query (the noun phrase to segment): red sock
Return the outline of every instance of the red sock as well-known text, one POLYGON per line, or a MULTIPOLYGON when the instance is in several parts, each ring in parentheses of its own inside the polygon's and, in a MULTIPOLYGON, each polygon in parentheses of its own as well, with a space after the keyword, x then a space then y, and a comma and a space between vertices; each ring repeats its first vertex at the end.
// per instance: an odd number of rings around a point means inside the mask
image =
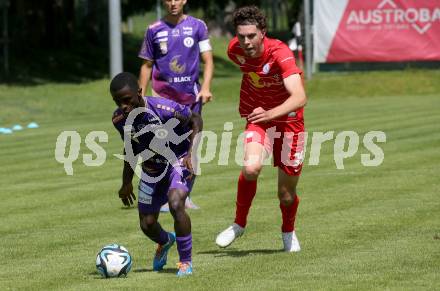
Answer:
POLYGON ((280 207, 282 214, 282 232, 291 232, 295 229, 294 225, 299 202, 300 201, 298 195, 295 195, 294 201, 292 205, 288 206, 285 206, 280 203, 280 207))
POLYGON ((247 222, 247 216, 252 203, 252 201, 256 193, 257 185, 257 181, 249 181, 245 179, 244 174, 240 173, 237 190, 236 211, 235 223, 241 226, 241 227, 245 227, 247 222))

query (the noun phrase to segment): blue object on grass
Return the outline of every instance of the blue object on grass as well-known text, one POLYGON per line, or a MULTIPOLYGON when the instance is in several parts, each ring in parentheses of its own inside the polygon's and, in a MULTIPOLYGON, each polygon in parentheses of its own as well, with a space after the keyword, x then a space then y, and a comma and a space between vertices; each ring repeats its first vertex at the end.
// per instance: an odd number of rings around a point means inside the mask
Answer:
POLYGON ((28 124, 27 127, 27 128, 34 129, 39 127, 39 126, 36 122, 32 122, 28 124))
POLYGON ((17 124, 13 126, 12 129, 12 130, 17 131, 23 130, 23 127, 21 125, 17 124))
POLYGON ((0 133, 7 134, 12 134, 13 132, 11 129, 7 128, 3 128, 3 131, 0 133))

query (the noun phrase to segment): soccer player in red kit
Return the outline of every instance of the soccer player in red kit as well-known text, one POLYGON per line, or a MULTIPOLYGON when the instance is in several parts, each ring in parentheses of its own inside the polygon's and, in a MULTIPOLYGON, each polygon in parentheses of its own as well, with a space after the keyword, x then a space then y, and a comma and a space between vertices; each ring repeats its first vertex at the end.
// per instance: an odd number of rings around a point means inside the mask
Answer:
POLYGON ((244 164, 238 180, 235 221, 232 225, 218 235, 216 239, 216 244, 221 247, 227 247, 237 238, 243 234, 247 221, 247 216, 257 189, 257 180, 263 165, 263 160, 272 152, 274 160, 274 166, 278 168, 278 197, 280 202, 279 206, 282 213, 282 238, 285 252, 297 252, 301 250, 295 231, 294 224, 299 201, 296 191, 296 187, 301 173, 304 151, 304 131, 303 108, 307 101, 302 82, 301 75, 302 71, 296 66, 294 57, 288 46, 279 40, 268 38, 266 34, 266 18, 256 6, 245 6, 234 11, 233 20, 237 35, 231 41, 228 48, 228 56, 232 61, 240 66, 243 76, 241 85, 239 111, 241 116, 246 118, 244 164))

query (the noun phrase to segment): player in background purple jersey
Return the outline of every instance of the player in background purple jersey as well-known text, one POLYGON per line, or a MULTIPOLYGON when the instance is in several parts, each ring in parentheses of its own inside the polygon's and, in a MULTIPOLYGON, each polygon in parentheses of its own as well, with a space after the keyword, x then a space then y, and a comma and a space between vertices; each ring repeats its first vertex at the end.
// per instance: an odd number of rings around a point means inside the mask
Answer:
MULTIPOLYGON (((152 82, 152 94, 174 100, 181 104, 190 105, 193 112, 201 113, 203 105, 212 99, 210 88, 214 68, 212 50, 209 40, 206 24, 201 20, 185 14, 183 10, 186 0, 162 0, 167 12, 164 18, 150 25, 147 30, 138 56, 143 60, 139 76, 139 83, 144 96, 151 76, 152 82), (204 63, 202 84, 199 83, 199 67, 200 57, 204 63)), ((194 209, 198 208, 188 196, 186 207, 194 209)), ((165 204, 161 211, 168 211, 165 204)))
MULTIPOLYGON (((110 92, 114 101, 118 107, 113 114, 112 122, 124 141, 124 155, 127 156, 127 148, 133 149, 133 158, 144 151, 149 151, 150 157, 142 161, 142 178, 139 183, 138 204, 140 227, 146 236, 158 244, 153 263, 153 270, 158 271, 162 270, 166 263, 169 250, 176 240, 179 257, 179 265, 178 276, 192 275, 192 260, 191 256, 192 248, 191 221, 185 210, 185 200, 190 191, 192 186, 190 182, 193 171, 191 160, 192 147, 194 138, 202 128, 202 121, 198 113, 193 113, 189 107, 162 97, 143 97, 136 78, 133 74, 124 72, 114 77, 110 85, 110 92), (175 234, 164 231, 158 221, 161 205, 169 201, 170 211, 174 219, 175 234), (174 135, 178 137, 185 137, 178 142, 172 139, 159 149, 152 146, 155 141, 163 141, 165 137, 174 135), (145 112, 140 113, 132 120, 129 112, 143 107, 145 112), (124 127, 131 125, 131 131, 124 133, 124 127), (167 127, 169 121, 175 122, 172 128, 167 127), (170 159, 166 151, 171 151, 174 158, 170 159), (190 130, 189 138, 185 138, 190 130)), ((122 184, 118 194, 124 205, 128 206, 132 205, 135 198, 132 182, 135 171, 128 161, 124 161, 122 184)))

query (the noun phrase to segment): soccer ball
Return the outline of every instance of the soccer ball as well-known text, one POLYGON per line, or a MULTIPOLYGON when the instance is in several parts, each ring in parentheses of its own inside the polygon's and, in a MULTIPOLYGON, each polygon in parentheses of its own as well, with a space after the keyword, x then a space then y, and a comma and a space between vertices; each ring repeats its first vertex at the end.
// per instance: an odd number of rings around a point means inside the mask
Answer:
POLYGON ((126 248, 120 245, 116 244, 110 244, 105 246, 101 249, 97 255, 96 260, 96 267, 98 271, 102 276, 106 278, 126 276, 130 270, 132 266, 132 261, 131 256, 126 248))

